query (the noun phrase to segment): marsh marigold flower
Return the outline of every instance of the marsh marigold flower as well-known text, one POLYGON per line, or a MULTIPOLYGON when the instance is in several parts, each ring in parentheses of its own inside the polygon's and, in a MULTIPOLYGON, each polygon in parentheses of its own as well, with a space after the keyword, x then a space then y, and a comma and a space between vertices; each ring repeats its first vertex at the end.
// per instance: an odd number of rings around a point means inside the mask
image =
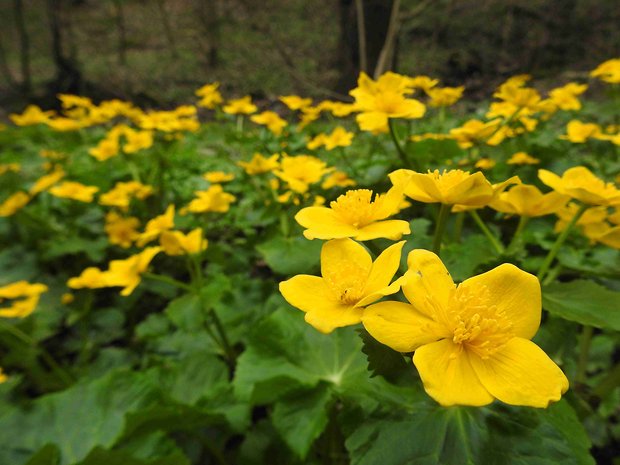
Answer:
POLYGON ((174 227, 175 205, 169 205, 164 213, 148 221, 146 225, 145 230, 137 239, 136 244, 140 247, 144 246, 145 244, 158 238, 162 232, 172 229, 174 227))
POLYGON ((305 312, 305 321, 320 331, 328 334, 336 328, 356 324, 361 321, 363 308, 384 296, 398 292, 400 285, 398 281, 390 283, 399 266, 403 241, 389 247, 379 255, 374 263, 370 255, 363 246, 350 239, 337 239, 324 243, 321 252, 321 276, 299 275, 280 283, 279 288, 285 299, 293 306, 305 312))
POLYGON ((278 99, 283 102, 289 109, 294 111, 297 110, 301 110, 308 107, 312 105, 312 99, 308 98, 302 98, 298 96, 294 95, 288 96, 282 96, 278 99))
POLYGON ((7 217, 13 215, 27 205, 31 198, 26 192, 19 191, 11 195, 0 204, 0 217, 7 217))
POLYGON ((205 180, 211 183, 218 183, 227 182, 233 180, 235 176, 231 173, 227 173, 222 171, 212 171, 204 174, 203 177, 205 180))
POLYGON ((370 334, 380 342, 400 352, 415 352, 413 358, 427 393, 442 405, 486 405, 497 399, 508 404, 547 408, 550 402, 558 401, 568 388, 568 381, 560 369, 537 345, 530 341, 537 331, 541 320, 541 292, 538 278, 510 264, 503 264, 490 271, 468 279, 457 286, 438 256, 426 250, 413 250, 408 257, 408 270, 402 282, 402 289, 409 303, 386 301, 367 307, 363 313, 362 322, 370 334))
POLYGON ((266 126, 272 133, 278 136, 282 133, 283 129, 288 125, 287 121, 283 119, 276 113, 272 111, 265 111, 261 113, 254 115, 250 117, 251 121, 252 121, 258 124, 266 126))
POLYGON ((355 99, 356 108, 361 113, 355 117, 361 129, 375 133, 388 131, 388 118, 403 118, 412 119, 424 117, 426 109, 425 105, 415 99, 406 97, 412 90, 410 79, 404 76, 391 72, 384 73, 376 82, 372 79, 362 71, 358 80, 358 87, 349 92, 355 99))
POLYGON ((238 99, 229 100, 225 106, 222 109, 224 113, 236 115, 237 114, 244 114, 246 115, 251 114, 257 111, 257 106, 252 103, 251 96, 248 95, 238 99))
POLYGON ((287 183, 292 191, 303 194, 308 190, 310 185, 319 182, 324 175, 332 171, 334 168, 328 168, 326 163, 318 158, 307 155, 285 156, 281 160, 279 169, 273 171, 276 176, 287 183))
POLYGON ((321 189, 327 190, 333 187, 346 187, 355 186, 356 182, 352 179, 350 179, 346 173, 341 171, 334 171, 326 177, 321 185, 321 189))
POLYGON ((106 221, 104 228, 105 231, 111 244, 118 245, 123 248, 129 248, 132 244, 140 235, 137 229, 139 227, 140 223, 139 219, 134 217, 124 217, 113 211, 112 211, 107 214, 105 219, 106 221))
POLYGON ((436 170, 428 173, 418 173, 412 170, 400 169, 388 174, 393 185, 403 187, 405 195, 414 200, 426 203, 440 203, 450 205, 458 204, 466 206, 477 207, 485 206, 495 195, 494 188, 481 172, 470 173, 462 170, 452 170, 440 172, 436 170))
POLYGON ((10 114, 9 117, 13 123, 19 126, 28 126, 38 124, 47 123, 54 114, 54 111, 44 111, 39 107, 35 105, 30 105, 25 108, 22 114, 10 114))
POLYGON ((31 284, 23 280, 0 287, 0 304, 5 299, 13 300, 8 307, 0 307, 0 317, 9 318, 24 318, 32 313, 38 304, 41 294, 47 291, 48 287, 44 284, 36 283, 31 284))
POLYGON ((541 181, 556 191, 562 194, 590 205, 612 206, 620 204, 620 190, 611 182, 605 182, 596 176, 589 170, 582 166, 578 166, 566 170, 561 177, 549 171, 542 169, 538 171, 538 175, 541 181))
POLYGON ((69 181, 65 181, 49 189, 49 193, 60 198, 65 198, 82 202, 89 203, 93 201, 94 195, 99 189, 98 187, 85 185, 77 182, 69 181))
POLYGON ((507 160, 507 164, 523 165, 528 165, 539 164, 540 160, 530 155, 525 152, 516 152, 507 160))
POLYGON ((490 202, 489 206, 494 209, 503 213, 529 217, 537 217, 552 214, 563 208, 569 199, 569 197, 557 192, 552 192, 543 194, 536 186, 522 184, 514 186, 509 190, 501 193, 494 199, 490 202))
POLYGON ((559 138, 567 140, 573 143, 583 143, 591 138, 595 138, 601 135, 602 133, 601 127, 597 124, 593 123, 583 123, 578 120, 571 120, 567 125, 567 135, 560 135, 559 138))
POLYGON ((238 161, 237 165, 244 169, 245 172, 249 175, 255 175, 270 172, 279 167, 279 154, 275 154, 269 157, 265 157, 259 153, 254 153, 252 159, 248 162, 238 161))
POLYGON ((330 207, 306 207, 299 211, 295 217, 296 221, 306 229, 303 234, 307 239, 333 239, 350 237, 360 241, 370 240, 378 238, 386 238, 394 240, 400 239, 402 235, 410 233, 409 222, 402 220, 385 220, 390 216, 398 212, 403 198, 402 188, 392 188, 388 193, 376 195, 373 202, 373 191, 366 189, 350 190, 330 203, 330 207))
POLYGON ((589 76, 596 77, 605 82, 613 84, 620 84, 620 58, 614 58, 606 61, 602 63, 595 69, 591 72, 589 76))
POLYGON ((205 191, 196 191, 195 194, 197 198, 193 199, 187 206, 187 211, 195 213, 215 212, 224 213, 230 209, 230 204, 236 201, 236 197, 229 193, 225 192, 220 184, 214 184, 205 191))
POLYGON ((206 249, 208 245, 208 240, 203 238, 203 232, 201 228, 197 228, 186 234, 179 231, 164 231, 160 236, 160 245, 162 249, 167 255, 174 256, 189 254, 196 254, 206 249))
POLYGON ((30 187, 29 192, 32 196, 47 190, 52 186, 60 181, 66 174, 61 167, 57 167, 54 171, 48 174, 42 176, 30 187))
POLYGON ((195 94, 201 98, 197 105, 210 109, 214 109, 217 105, 222 103, 223 99, 218 89, 220 85, 218 81, 210 84, 207 84, 195 91, 195 94))

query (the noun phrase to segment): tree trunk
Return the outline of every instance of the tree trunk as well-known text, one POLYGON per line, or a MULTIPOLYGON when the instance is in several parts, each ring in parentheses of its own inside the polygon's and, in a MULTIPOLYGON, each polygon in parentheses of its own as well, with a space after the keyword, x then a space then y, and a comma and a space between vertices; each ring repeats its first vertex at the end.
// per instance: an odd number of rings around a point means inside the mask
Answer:
POLYGON ((19 38, 20 46, 21 83, 20 84, 21 91, 27 96, 31 94, 32 88, 31 74, 30 67, 30 46, 29 37, 25 25, 23 13, 23 4, 22 0, 14 0, 14 9, 15 23, 19 38))
POLYGON ((73 93, 78 94, 82 93, 82 75, 75 62, 65 55, 63 47, 62 26, 61 22, 62 0, 48 0, 47 3, 51 35, 52 57, 56 70, 56 76, 54 80, 51 84, 51 91, 55 93, 61 92, 73 93))

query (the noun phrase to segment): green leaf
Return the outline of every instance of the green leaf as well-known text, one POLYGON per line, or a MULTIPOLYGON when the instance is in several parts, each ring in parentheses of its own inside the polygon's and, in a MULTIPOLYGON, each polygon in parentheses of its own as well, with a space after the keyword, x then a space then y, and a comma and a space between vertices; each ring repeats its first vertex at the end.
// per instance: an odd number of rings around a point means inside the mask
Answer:
POLYGON ((89 383, 80 383, 62 392, 43 396, 36 400, 28 410, 22 410, 17 407, 12 408, 0 418, 0 427, 5 432, 0 439, 0 463, 20 464, 35 451, 48 444, 55 444, 61 452, 61 465, 67 465, 83 459, 96 446, 108 447, 114 444, 123 429, 125 414, 157 403, 157 388, 145 376, 125 371, 117 371, 89 383))
POLYGON ((320 253, 322 242, 315 240, 308 240, 303 237, 299 236, 288 238, 278 236, 263 243, 257 246, 257 249, 271 269, 275 272, 282 275, 292 275, 302 273, 309 273, 318 268, 320 257, 320 253))
POLYGON ((190 465, 189 459, 179 452, 170 455, 166 457, 149 460, 136 458, 126 452, 122 451, 107 450, 100 448, 96 448, 82 461, 75 465, 115 465, 113 464, 124 465, 190 465))
POLYGON ((46 260, 53 260, 66 255, 73 255, 81 253, 86 254, 91 261, 97 263, 103 260, 108 243, 107 238, 89 239, 76 236, 73 237, 63 238, 63 241, 56 238, 46 244, 42 257, 46 260))
POLYGON ((408 366, 404 358, 401 354, 379 342, 375 339, 364 329, 359 329, 358 333, 363 342, 362 352, 367 355, 368 369, 372 374, 371 376, 382 376, 388 380, 392 381, 398 378, 404 372, 408 373, 412 372, 411 367, 408 366))
POLYGON ((273 425, 288 445, 302 460, 306 458, 312 444, 321 434, 327 425, 329 418, 329 409, 331 404, 332 394, 325 383, 315 389, 296 393, 276 403, 272 415, 273 425))
POLYGON ((474 275, 478 267, 496 256, 496 253, 485 236, 476 234, 467 237, 460 243, 450 243, 443 247, 441 251, 442 260, 455 281, 460 282, 474 275))
POLYGON ((620 330, 620 292, 612 291, 594 282, 586 280, 577 280, 566 283, 554 283, 543 288, 542 297, 543 307, 551 313, 562 318, 585 325, 605 329, 620 330))
POLYGON ((589 453, 590 442, 581 424, 573 410, 564 400, 544 410, 495 404, 487 408, 453 407, 445 408, 421 403, 405 416, 388 419, 380 419, 364 423, 348 437, 345 444, 350 453, 352 465, 368 465, 380 463, 384 465, 459 465, 466 464, 505 465, 550 465, 560 463, 564 465, 593 465, 594 461, 589 453))
POLYGON ((195 293, 184 295, 175 299, 170 302, 164 311, 174 325, 184 330, 191 332, 203 328, 205 320, 200 298, 195 293))
POLYGON ((277 311, 260 323, 251 334, 248 348, 239 358, 234 380, 235 392, 243 399, 252 399, 257 403, 269 403, 294 390, 313 388, 324 380, 338 391, 348 378, 367 379, 366 364, 365 358, 361 351, 361 341, 352 328, 341 328, 328 335, 322 334, 306 323, 301 312, 287 307, 277 311))
POLYGON ((25 465, 58 465, 60 462, 60 453, 57 447, 52 444, 48 444, 41 449, 27 461, 25 465))

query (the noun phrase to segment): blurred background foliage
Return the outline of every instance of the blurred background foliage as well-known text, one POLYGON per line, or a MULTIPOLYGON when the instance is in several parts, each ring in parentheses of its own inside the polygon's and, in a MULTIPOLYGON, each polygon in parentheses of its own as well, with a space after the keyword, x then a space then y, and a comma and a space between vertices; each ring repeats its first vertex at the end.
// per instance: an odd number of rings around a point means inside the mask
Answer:
POLYGON ((542 85, 573 78, 609 58, 620 55, 620 9, 616 0, 180 0, 4 0, 0 2, 0 107, 8 111, 22 108, 27 102, 53 108, 58 91, 86 95, 97 99, 118 97, 146 106, 163 106, 189 100, 194 90, 206 82, 218 80, 229 95, 250 94, 257 98, 293 93, 324 98, 345 97, 362 68, 371 73, 392 69, 409 75, 424 74, 440 77, 445 85, 467 85, 469 98, 481 97, 507 76, 524 72, 533 73, 542 85))

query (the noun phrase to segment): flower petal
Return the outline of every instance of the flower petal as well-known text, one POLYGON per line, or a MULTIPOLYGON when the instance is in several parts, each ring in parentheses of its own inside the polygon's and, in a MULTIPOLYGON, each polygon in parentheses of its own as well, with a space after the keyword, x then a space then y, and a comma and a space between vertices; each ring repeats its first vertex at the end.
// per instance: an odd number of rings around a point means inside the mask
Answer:
POLYGON ((361 322, 363 309, 348 305, 344 305, 335 301, 325 301, 322 306, 318 306, 307 312, 305 316, 305 321, 321 332, 325 334, 332 332, 335 328, 353 325, 361 322))
POLYGON ((378 341, 400 352, 411 352, 421 346, 438 340, 441 336, 440 331, 435 322, 419 312, 411 305, 402 302, 384 301, 365 308, 362 318, 362 322, 367 331, 378 341))
POLYGON ((342 221, 334 211, 325 207, 307 207, 300 210, 295 216, 296 221, 302 226, 307 228, 304 232, 304 236, 309 239, 333 239, 350 237, 355 236, 358 232, 357 228, 342 221))
POLYGON ((372 265, 372 259, 370 255, 363 246, 350 239, 335 239, 327 242, 322 246, 321 255, 321 274, 326 280, 338 283, 342 281, 343 275, 348 275, 349 280, 353 281, 357 280, 361 282, 365 282, 369 275, 372 265))
POLYGON ((398 240, 405 234, 410 234, 411 232, 410 227, 408 222, 403 220, 387 220, 383 221, 379 221, 365 226, 359 229, 356 235, 354 236, 357 241, 364 241, 379 238, 385 238, 393 240, 398 240))
POLYGON ((443 193, 444 203, 465 205, 470 206, 477 206, 481 207, 486 205, 493 197, 493 187, 481 172, 476 172, 459 183, 448 189, 446 193, 443 193))
POLYGON ((459 345, 455 344, 448 338, 422 346, 417 349, 414 354, 413 361, 420 374, 426 392, 442 406, 461 405, 482 406, 490 403, 495 399, 483 385, 474 371, 471 364, 471 356, 459 345))
POLYGON ((372 265, 366 283, 363 294, 367 295, 387 287, 398 269, 400 264, 401 252, 405 242, 404 240, 392 245, 386 249, 380 254, 372 265))
POLYGON ((430 251, 421 249, 415 249, 409 253, 407 261, 409 269, 405 276, 405 281, 402 287, 405 295, 411 304, 419 311, 434 319, 435 319, 436 309, 435 303, 440 308, 446 308, 452 293, 456 287, 448 271, 438 256, 430 251))
POLYGON ((512 329, 515 336, 530 339, 535 335, 540 324, 542 306, 540 284, 535 276, 522 270, 511 264, 503 264, 487 272, 468 279, 460 284, 461 288, 479 289, 484 286, 490 292, 489 301, 498 308, 499 312, 505 312, 506 318, 513 324, 512 329))
POLYGON ((538 407, 547 407, 550 402, 558 401, 569 386, 568 381, 561 369, 534 343, 526 339, 517 337, 510 340, 502 350, 485 360, 472 354, 470 358, 475 371, 484 386, 494 397, 508 404, 538 407))
POLYGON ((279 290, 287 302, 293 306, 305 312, 308 312, 318 307, 325 306, 327 301, 336 302, 331 296, 330 291, 321 277, 306 275, 298 275, 279 283, 279 290))

